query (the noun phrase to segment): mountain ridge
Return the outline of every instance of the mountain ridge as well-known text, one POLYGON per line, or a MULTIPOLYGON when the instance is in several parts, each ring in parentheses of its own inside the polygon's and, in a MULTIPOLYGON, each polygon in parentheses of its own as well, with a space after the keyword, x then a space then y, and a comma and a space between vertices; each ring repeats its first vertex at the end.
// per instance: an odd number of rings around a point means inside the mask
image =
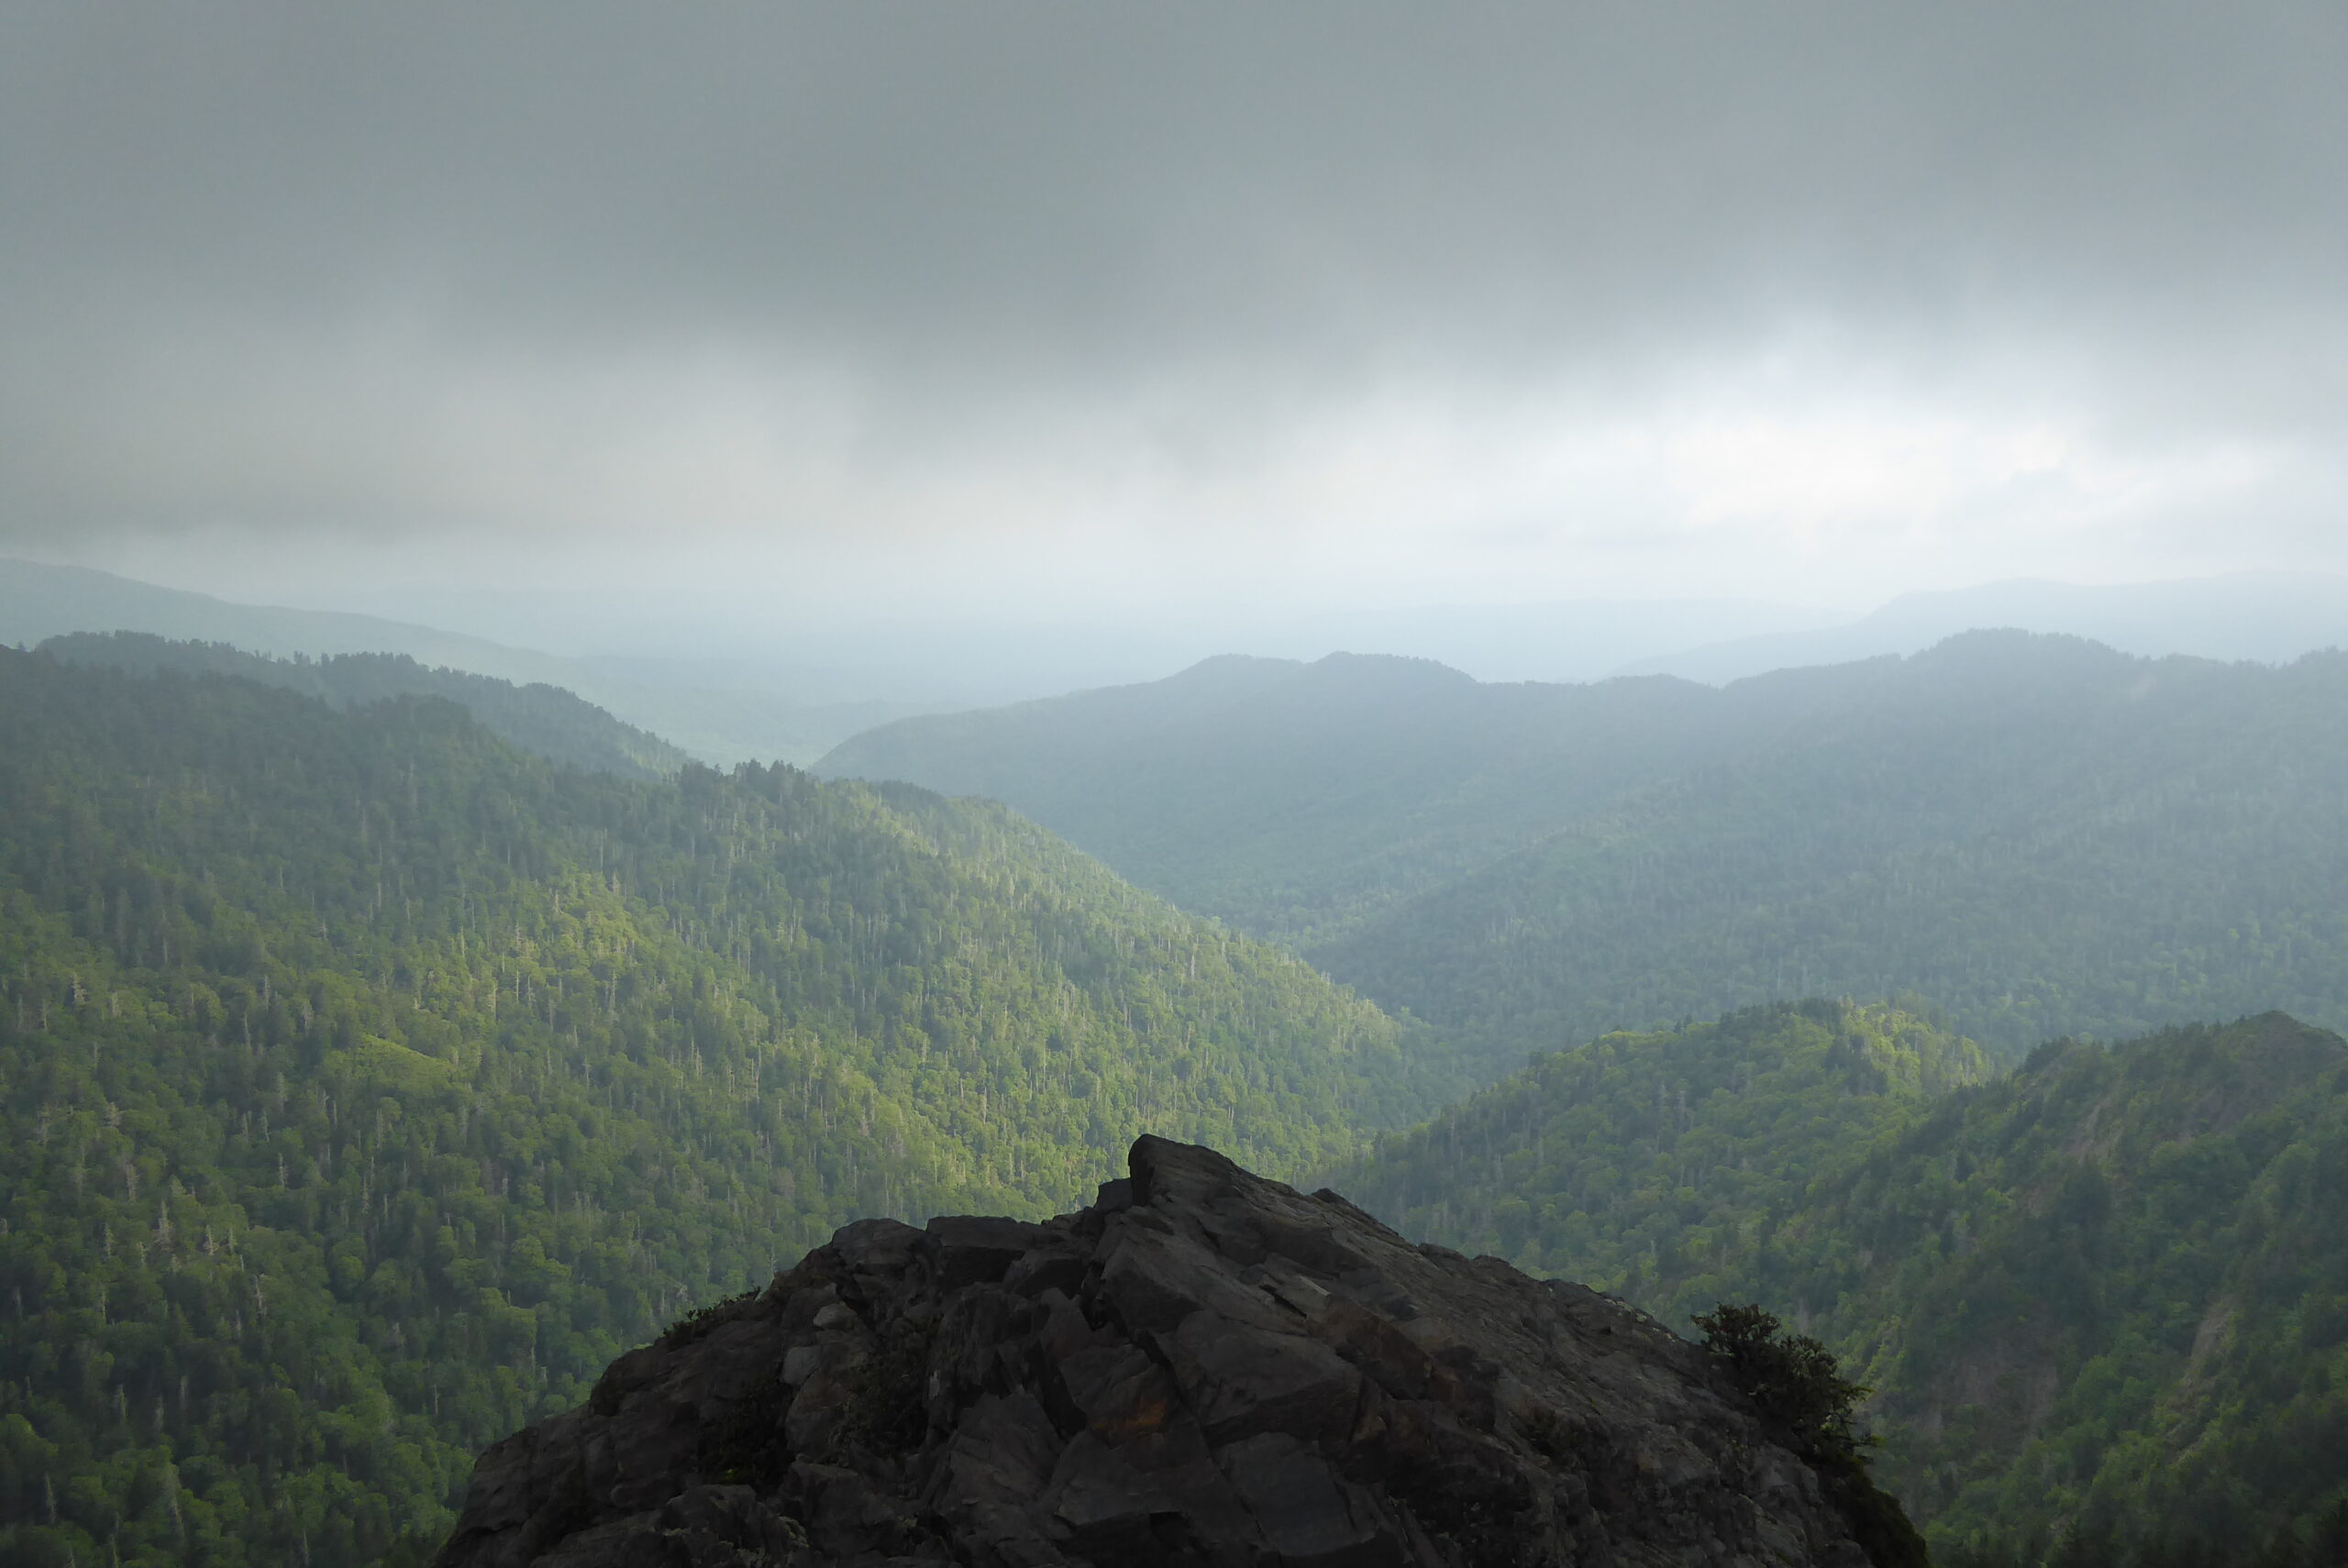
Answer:
POLYGON ((2311 652, 2348 645, 2348 578, 2324 573, 2251 573, 2140 584, 2088 585, 2021 578, 1962 589, 1903 594, 1845 625, 1763 634, 1702 645, 1675 653, 1625 661, 1611 672, 1619 675, 1668 674, 1717 685, 1777 670, 1918 652, 1945 638, 1973 630, 2008 629, 2082 636, 2132 654, 2284 663, 2311 652))
POLYGON ((1931 996, 1960 1030, 2009 1055, 2065 1032, 2114 1036, 2278 1005, 2324 1026, 2348 1025, 2348 993, 2331 984, 2329 954, 2348 955, 2327 889, 2348 873, 2348 834, 2326 781, 2348 770, 2348 655, 2316 653, 2282 668, 2129 657, 2081 639, 1974 632, 1906 659, 1774 673, 1724 690, 1842 687, 1831 724, 1787 732, 1643 789, 1445 886, 1411 896, 1309 953, 1327 971, 1419 1016, 1532 1048, 1669 1017, 1706 1014, 1791 993, 1931 996))
POLYGON ((483 725, 521 748, 559 762, 643 779, 674 776, 691 760, 682 750, 621 721, 570 692, 541 682, 520 686, 493 677, 423 664, 404 654, 357 653, 285 659, 245 652, 227 644, 170 642, 146 633, 68 634, 43 640, 35 652, 62 663, 105 667, 140 675, 209 676, 253 680, 319 698, 337 709, 403 697, 439 697, 463 707, 483 725))
POLYGON ((510 681, 519 686, 544 684, 572 692, 703 761, 721 766, 749 759, 807 762, 847 734, 906 712, 930 711, 927 704, 869 700, 801 701, 775 690, 718 690, 656 682, 613 668, 615 660, 574 658, 360 613, 245 604, 86 569, 0 558, 0 644, 33 644, 76 634, 138 633, 176 641, 226 644, 248 653, 276 658, 382 654, 403 655, 422 664, 510 681))
POLYGON ((1006 801, 1178 904, 1290 944, 1348 985, 1456 1033, 1493 1077, 1534 1050, 1796 994, 1930 995, 1966 1033, 2005 1054, 2067 1032, 2113 1035, 2277 1004, 2322 1024, 2348 1023, 2348 1001, 2321 955, 2348 955, 2325 879, 2348 874, 2348 839, 2322 781, 2348 770, 2348 657, 2314 653, 2283 667, 2130 656, 2078 637, 1976 631, 1912 655, 1755 676, 1719 689, 1661 675, 1569 687, 1425 680, 1390 661, 1235 666, 1180 690, 1135 686, 942 721, 911 720, 848 741, 818 765, 826 775, 901 777, 1006 801))
POLYGON ((482 1445, 584 1395, 601 1366, 692 1305, 738 1291, 856 1214, 1056 1210, 1107 1175, 1138 1119, 1219 1139, 1284 1172, 1313 1164, 1368 1128, 1420 1116, 1448 1089, 1434 1043, 1279 953, 1178 913, 1001 807, 950 802, 910 786, 829 785, 781 767, 648 782, 555 766, 508 745, 449 701, 403 698, 338 711, 314 696, 227 677, 148 679, 0 648, 0 1558, 49 1568, 116 1558, 134 1568, 412 1565, 444 1534, 465 1468, 482 1445))
POLYGON ((1549 1056, 1332 1175, 1412 1234, 1614 1290, 1672 1322, 1727 1300, 1752 1300, 1822 1339, 1856 1380, 1872 1386, 1878 1474, 1922 1524, 1937 1561, 1965 1568, 2081 1562, 2132 1568, 2332 1562, 2347 1545, 2348 1257, 2327 1198, 2348 1175, 2348 1040, 2276 1012, 2115 1043, 2049 1041, 2010 1074, 1925 1085, 1890 1047, 1902 1036, 1930 1046, 1937 1031, 1883 1009, 1814 1000, 1757 1008, 1659 1034, 1611 1036, 1549 1056))

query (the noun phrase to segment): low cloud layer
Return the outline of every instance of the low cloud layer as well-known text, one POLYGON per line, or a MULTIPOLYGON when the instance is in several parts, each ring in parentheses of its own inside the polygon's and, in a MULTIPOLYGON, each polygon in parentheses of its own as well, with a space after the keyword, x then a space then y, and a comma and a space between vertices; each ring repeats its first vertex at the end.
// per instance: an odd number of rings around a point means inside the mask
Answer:
POLYGON ((2110 580, 2256 567, 2347 568, 2348 298, 2348 12, 2309 6, 14 6, 0 23, 0 547, 258 590, 383 579, 732 581, 807 604, 872 594, 1149 600, 1301 593, 1331 602, 1735 591, 1830 602, 2020 572, 2110 580))

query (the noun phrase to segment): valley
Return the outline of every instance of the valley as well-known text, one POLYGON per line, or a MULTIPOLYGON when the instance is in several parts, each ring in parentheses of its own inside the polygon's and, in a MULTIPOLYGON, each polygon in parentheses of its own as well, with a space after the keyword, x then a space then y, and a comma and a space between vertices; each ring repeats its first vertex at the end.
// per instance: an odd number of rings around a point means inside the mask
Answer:
POLYGON ((1294 1174, 1441 1102, 1452 1083, 1427 1031, 1395 1023, 1282 954, 1180 914, 1000 809, 759 768, 647 783, 522 754, 445 701, 394 701, 338 712, 300 693, 215 675, 127 675, 0 650, 0 1041, 6 1125, 0 1142, 0 1490, 13 1558, 235 1562, 419 1561, 439 1537, 473 1452, 536 1414, 577 1402, 605 1361, 698 1304, 738 1291, 861 1214, 1066 1208, 1111 1173, 1135 1123, 1157 1124, 1294 1174))
POLYGON ((1550 1056, 1406 1134, 1387 1136, 1335 1179, 1353 1198, 1417 1234, 1621 1294, 1676 1326, 1723 1301, 1758 1300, 1822 1339, 1873 1396, 1877 1476, 1925 1528, 1938 1562, 2034 1562, 2064 1544, 2097 1562, 2248 1562, 2277 1534, 2320 1545, 2314 1562, 2348 1542, 2337 1458, 2348 1439, 2348 1253, 2336 1220, 2336 1197, 2348 1180, 2348 1041, 2276 1013, 2112 1043, 2047 1043, 2010 1073, 1992 1075, 1978 1049, 1895 1010, 1817 1001, 1755 1008, 1673 1032, 1608 1036, 1550 1056))
POLYGON ((1143 1131, 1215 1147, 1279 1179, 1329 1186, 1404 1234, 1612 1293, 1678 1332, 1722 1302, 1754 1301, 1822 1342, 1872 1395, 1873 1468, 1946 1563, 2006 1568, 2092 1547, 2115 1563, 2252 1562, 2339 1535, 2348 1484, 2325 1463, 2348 1417, 2330 1196, 2342 1188, 2348 1046, 2331 1032, 2342 736, 2336 655, 2274 668, 2133 659, 2069 639, 1969 636, 1923 655, 1708 690, 1669 680, 1489 688, 1424 662, 1218 660, 1163 684, 883 727, 825 766, 927 774, 934 785, 703 766, 570 694, 362 655, 291 661, 145 636, 80 636, 0 657, 0 1060, 6 1062, 0 1285, 0 1478, 9 1551, 31 1562, 423 1563, 450 1528, 473 1455, 511 1430, 580 1403, 613 1357, 770 1276, 849 1220, 986 1212, 1036 1220, 1080 1207, 1143 1131))
POLYGON ((1656 677, 1582 686, 1483 685, 1424 662, 1334 658, 1311 666, 1225 662, 1156 683, 980 713, 903 721, 854 739, 817 765, 825 775, 892 777, 1002 800, 1173 900, 1285 944, 1367 995, 1455 1033, 1484 1076, 1592 1035, 1804 995, 1930 998, 1955 1028, 2007 1059, 2065 1032, 2114 1037, 2278 1007, 2327 1027, 2348 1027, 2348 933, 2334 892, 2348 878, 2348 830, 2335 781, 2348 773, 2348 657, 2316 652, 2282 667, 2132 657, 2074 638, 1977 631, 1915 656, 1759 676, 1716 690, 1656 677))
POLYGON ((2348 6, 1319 1, 1065 4, 27 3, 0 22, 0 1568, 2348 1568, 2348 6))

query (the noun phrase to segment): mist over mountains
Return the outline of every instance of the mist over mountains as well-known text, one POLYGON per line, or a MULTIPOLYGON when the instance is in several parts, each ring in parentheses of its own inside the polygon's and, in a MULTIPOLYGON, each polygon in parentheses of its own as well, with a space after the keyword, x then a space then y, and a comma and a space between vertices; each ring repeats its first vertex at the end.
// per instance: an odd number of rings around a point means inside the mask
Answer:
POLYGON ((366 611, 245 604, 81 568, 0 558, 0 641, 28 646, 63 634, 131 631, 277 656, 398 653, 426 665, 570 690, 714 765, 753 758, 810 764, 849 737, 900 716, 980 708, 1164 678, 1207 658, 1232 655, 1309 662, 1336 652, 1433 659, 1487 682, 1588 683, 1619 674, 1669 673, 1713 684, 1771 669, 1913 652, 1962 630, 2005 627, 2081 635, 2132 653, 2279 661, 2348 641, 2348 579, 2265 574, 2104 588, 2025 580, 1899 598, 1855 621, 1818 609, 1746 600, 1589 600, 1348 610, 1245 611, 1227 606, 1062 624, 892 617, 887 611, 807 623, 757 613, 721 595, 700 612, 643 593, 378 590, 334 596, 366 611))
POLYGON ((725 774, 571 690, 424 662, 443 657, 559 677, 601 666, 354 617, 247 608, 68 573, 45 604, 33 574, 10 612, 26 630, 116 614, 294 647, 290 658, 135 632, 60 632, 0 661, 0 1044, 11 1180, 0 1250, 0 1438, 1 1545, 63 1564, 110 1547, 128 1562, 420 1563, 450 1520, 470 1452, 589 1395, 598 1367, 685 1309, 749 1285, 842 1219, 971 1206, 1034 1217, 1070 1205, 1143 1122, 1228 1146, 1279 1173, 1332 1180, 1411 1234, 1609 1287, 1669 1320, 1743 1297, 1824 1338, 1877 1391, 1878 1467, 1948 1562, 2037 1568, 2071 1541, 2143 1568, 2182 1540, 2208 1562, 2309 1562, 2348 1527, 2348 1478, 2261 1454, 2320 1451, 2348 1417, 2331 1375, 2348 1285, 2312 1200, 2339 1160, 2348 973, 2348 654, 2266 662, 2139 657, 2075 636, 1972 630, 1919 651, 1729 680, 1484 681, 1428 657, 1218 656, 1161 680, 884 723, 839 743, 814 776, 755 764, 725 774), (407 652, 299 652, 332 638, 404 640, 407 652))
POLYGON ((523 685, 546 684, 571 691, 704 761, 726 765, 749 758, 808 761, 849 734, 891 717, 928 710, 930 703, 858 693, 843 699, 836 675, 740 668, 732 662, 567 657, 494 640, 354 613, 243 604, 81 568, 0 558, 0 642, 28 646, 70 634, 130 631, 176 640, 225 644, 247 652, 278 657, 393 654, 426 666, 467 672, 523 685))
MULTIPOLYGON (((2218 1008, 2287 1005, 2320 1022, 2343 1016, 2304 954, 2331 951, 2311 881, 2337 836, 2317 791, 2225 772, 2210 747, 2249 748, 2279 761, 2331 744, 2321 656, 2287 667, 2131 661, 2053 641, 1976 633, 1927 654, 1789 669, 1714 689, 1656 675, 1589 683, 1480 681, 1435 661, 1347 653, 1305 661, 1227 655, 1158 681, 885 723, 837 743, 816 765, 825 775, 891 778, 1006 801, 1179 904, 1288 944, 1365 992, 1462 1032, 1500 1065, 1523 1049, 1822 988, 1865 997, 1917 989, 2001 1050, 2067 1030, 2124 1033, 2195 1017, 2193 998, 2218 1008), (2133 889, 2125 932, 2062 910, 2049 855, 2133 889), (2116 801, 2162 820, 2205 786, 2201 850, 2131 851, 2116 801), (2021 898, 2024 883, 2056 889, 2042 917, 1963 913, 2021 898), (2230 990, 2211 944, 2247 943, 2262 956, 2230 990), (2235 829, 2254 809, 2273 814, 2245 839, 2235 829)), ((0 574, 0 637, 118 622, 329 657, 380 644, 419 660, 597 693, 615 718, 710 761, 768 751, 804 759, 825 735, 874 715, 877 702, 809 707, 770 692, 723 690, 727 663, 564 657, 353 615, 238 606, 83 571, 15 564, 0 574)), ((1788 656, 2003 614, 2100 622, 2136 640, 2287 651, 2321 635, 2348 604, 2342 579, 2249 577, 2094 590, 2022 583, 1902 600, 1843 631, 1785 632, 1736 646, 1788 656)), ((1484 653, 1632 635, 1629 605, 1576 621, 1538 606, 1490 620, 1484 653)), ((1357 621, 1389 636, 1475 632, 1465 612, 1357 621)), ((1671 635, 1718 606, 1645 606, 1646 635, 1671 635)))
POLYGON ((224 643, 172 641, 141 633, 65 634, 44 640, 36 651, 56 663, 106 668, 141 675, 223 676, 301 692, 340 711, 404 698, 441 699, 464 709, 484 727, 522 750, 591 771, 644 779, 675 777, 690 761, 684 751, 623 722, 571 693, 543 682, 518 686, 493 677, 424 665, 404 654, 359 653, 278 658, 242 651, 224 643))
POLYGON ((1191 0, 1187 5, 82 4, 0 11, 0 1568, 2342 1568, 2348 1558, 2348 7, 2325 0, 2216 6, 1191 0))
POLYGON ((2068 1031, 2112 1035, 2278 1004, 2326 1023, 2348 1022, 2347 952, 2331 890, 2348 872, 2348 829, 2336 784, 2348 762, 2348 655, 2316 653, 2285 667, 2133 657, 2075 638, 1982 631, 1911 657, 1775 673, 1716 689, 1655 676, 1578 687, 1482 685, 1432 663, 1347 657, 1301 667, 1220 660, 1169 681, 1002 711, 903 722, 851 740, 819 765, 828 774, 900 778, 1007 801, 1176 901, 1287 941, 1365 993, 1476 1038, 1492 1059, 1793 994, 1929 995, 1966 1032, 2009 1052, 2068 1031))
POLYGON ((2229 661, 2286 662, 2311 650, 2348 646, 2348 576, 2304 573, 2252 573, 2172 582, 2094 586, 2019 580, 1966 589, 1902 595, 1848 624, 1726 638, 1668 655, 1628 660, 1612 674, 1667 674, 1718 684, 1780 668, 1832 664, 1886 655, 1908 655, 1969 629, 2007 628, 2080 635, 2128 653, 2154 657, 2176 654, 2229 661))
POLYGON ((1669 655, 1711 641, 1833 627, 1849 617, 1813 607, 1734 598, 1573 599, 1498 603, 1431 603, 1363 607, 1204 599, 1104 613, 1079 602, 1016 618, 976 604, 909 615, 885 601, 834 605, 821 617, 777 615, 723 590, 657 599, 611 591, 475 592, 389 589, 336 595, 343 607, 593 657, 592 648, 626 647, 647 662, 750 670, 797 669, 838 690, 972 707, 1159 678, 1206 657, 1229 654, 1312 659, 1337 650, 1432 657, 1487 679, 1600 679, 1627 661, 1669 655))

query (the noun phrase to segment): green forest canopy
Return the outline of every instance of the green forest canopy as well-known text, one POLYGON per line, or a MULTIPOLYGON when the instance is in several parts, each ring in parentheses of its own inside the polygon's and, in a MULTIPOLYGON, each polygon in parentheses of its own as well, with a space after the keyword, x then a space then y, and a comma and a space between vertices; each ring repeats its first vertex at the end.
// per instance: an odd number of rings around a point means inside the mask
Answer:
POLYGON ((2325 1026, 2348 1027, 2348 653, 2314 654, 2285 668, 2131 657, 2076 638, 1976 632, 1914 657, 1777 672, 1715 690, 1658 677, 1578 686, 1483 685, 1424 661, 1334 657, 1308 667, 1262 660, 1212 661, 1170 680, 986 712, 903 721, 843 745, 822 767, 998 796, 1180 904, 1279 939, 1381 1004, 1439 1023, 1490 1078, 1538 1050, 1803 994, 1930 996, 1955 1027, 2008 1060, 2057 1034, 2123 1037, 2172 1023, 2282 1008, 2325 1026))
POLYGON ((1612 1036, 1549 1057, 1357 1161, 1334 1178, 1345 1192, 1418 1234, 1618 1291, 1680 1328, 1718 1302, 1753 1300, 1822 1340, 1877 1397, 1877 1472, 1951 1562, 2238 1563, 2335 1560, 2260 1556, 2275 1539, 2348 1538, 2348 1233, 2338 1221, 2348 1178, 2348 1042, 2276 1013, 2114 1045, 2056 1042, 2012 1075, 1983 1082, 1977 1050, 1896 1010, 1811 1001, 1756 1008, 1676 1032, 1612 1036))
POLYGON ((1109 1175, 1136 1125, 1213 1143, 1290 1174, 1342 1155, 1362 1129, 1402 1124, 1449 1093, 1434 1045, 1284 955, 1177 912, 1002 809, 757 767, 648 783, 559 766, 513 749, 449 702, 404 699, 338 712, 298 693, 208 675, 135 677, 0 649, 0 1554, 12 1562, 315 1565, 412 1561, 437 1539, 475 1452, 529 1419, 576 1403, 607 1361, 691 1306, 744 1288, 857 1215, 1064 1209, 1109 1175))
POLYGON ((104 667, 150 675, 165 671, 238 677, 314 696, 338 709, 404 696, 445 698, 465 708, 482 725, 524 750, 585 768, 640 778, 672 777, 689 762, 686 753, 563 690, 542 683, 516 685, 504 679, 424 664, 401 653, 363 653, 278 658, 247 652, 227 644, 172 641, 138 632, 69 634, 44 640, 38 651, 61 663, 104 667))
MULTIPOLYGON (((0 1555, 30 1562, 402 1562, 428 1549, 475 1451, 526 1419, 576 1401, 609 1356, 869 1212, 1045 1211, 1074 1203, 1142 1124, 1213 1143, 1279 1175, 1343 1167, 1337 1185, 1413 1231, 1623 1292, 1671 1319, 1750 1298, 1825 1340, 1877 1394, 1881 1469, 1955 1563, 2036 1562, 2057 1542, 2149 1563, 2241 1561, 2276 1529, 2348 1529, 2341 1480, 2319 1457, 2348 1449, 2348 1256, 2325 1195, 2348 1189, 2348 1047, 2287 1018, 2040 1051, 2011 1078, 1953 1028, 2097 1010, 2122 1018, 2293 982, 2325 1005, 2320 894, 2339 838, 2313 785, 2339 776, 2338 736, 2316 711, 2342 668, 2312 659, 2282 672, 2129 660, 2058 639, 1997 639, 1835 678, 1879 692, 1881 712, 1640 790, 1613 814, 1349 925, 1348 943, 1423 942, 1426 1010, 1483 1032, 1483 1057, 1577 1028, 1568 996, 1645 973, 1650 1010, 1700 996, 1724 955, 1912 950, 1959 1005, 1777 1004, 1555 1053, 1413 1131, 1403 1127, 1467 1087, 1455 1047, 1333 987, 1296 959, 1170 910, 1000 807, 755 767, 648 782, 602 762, 605 716, 504 687, 562 766, 515 750, 444 701, 367 698, 410 669, 271 663, 271 690, 205 673, 234 650, 100 649, 146 676, 0 652, 0 1555), (2038 944, 2088 988, 1985 999, 1976 987, 2038 944), (2254 896, 2277 908, 2198 947, 2127 945, 2254 896), (1738 877, 1808 893, 1722 922, 1738 877), (2069 726, 2095 754, 2031 754, 2069 726)), ((1750 959, 1736 982, 1765 992, 1793 978, 1750 959)))

